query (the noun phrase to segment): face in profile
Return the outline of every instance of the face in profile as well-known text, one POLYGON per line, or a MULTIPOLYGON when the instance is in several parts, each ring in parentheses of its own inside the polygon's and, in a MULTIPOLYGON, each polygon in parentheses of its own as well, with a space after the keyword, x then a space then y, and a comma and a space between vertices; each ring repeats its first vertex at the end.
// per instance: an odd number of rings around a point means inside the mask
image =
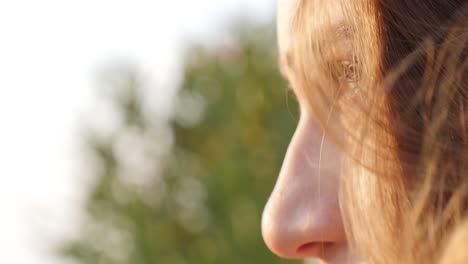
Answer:
POLYGON ((278 0, 277 28, 280 68, 300 106, 300 118, 284 159, 276 184, 265 207, 262 220, 262 233, 269 250, 281 257, 295 259, 318 258, 325 264, 360 263, 364 259, 372 263, 435 263, 451 233, 452 229, 466 217, 468 189, 466 182, 467 139, 466 120, 467 113, 466 44, 466 1, 444 0, 427 2, 414 0, 375 1, 317 0, 278 0))
MULTIPOLYGON (((292 19, 299 0, 280 0, 278 4, 278 13, 277 22, 279 51, 280 61, 283 74, 289 79, 291 88, 297 98, 301 114, 295 133, 291 140, 280 171, 276 184, 264 210, 262 221, 262 231, 265 242, 271 251, 281 257, 295 259, 317 258, 326 263, 355 263, 355 259, 349 250, 343 226, 338 197, 339 183, 342 176, 342 160, 344 155, 338 147, 329 139, 308 110, 307 103, 300 91, 295 86, 291 71, 288 67, 286 62, 291 46, 291 33, 292 19)), ((333 12, 339 20, 339 8, 333 12)))

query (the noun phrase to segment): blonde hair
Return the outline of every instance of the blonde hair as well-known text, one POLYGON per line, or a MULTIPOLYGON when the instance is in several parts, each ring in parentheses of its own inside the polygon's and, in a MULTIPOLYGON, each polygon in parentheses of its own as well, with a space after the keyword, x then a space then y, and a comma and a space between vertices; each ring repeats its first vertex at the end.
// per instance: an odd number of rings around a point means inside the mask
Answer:
POLYGON ((468 246, 467 227, 460 229, 468 211, 468 24, 468 7, 464 1, 449 0, 431 1, 401 0, 326 1, 318 0, 303 0, 298 7, 293 26, 291 51, 285 59, 292 73, 289 77, 291 84, 308 99, 310 110, 329 136, 335 139, 350 157, 341 186, 340 200, 347 234, 352 247, 372 263, 451 263, 450 255, 468 262, 468 256, 456 253, 468 246), (339 5, 342 14, 337 15, 333 4, 339 5))

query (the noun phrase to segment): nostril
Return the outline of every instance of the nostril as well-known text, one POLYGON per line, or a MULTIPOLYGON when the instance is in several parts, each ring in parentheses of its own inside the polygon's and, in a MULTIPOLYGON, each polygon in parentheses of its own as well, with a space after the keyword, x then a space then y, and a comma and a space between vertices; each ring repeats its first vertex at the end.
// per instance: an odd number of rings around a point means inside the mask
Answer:
POLYGON ((296 252, 299 253, 300 253, 304 251, 309 251, 309 250, 314 248, 319 244, 317 243, 307 243, 303 245, 302 245, 298 248, 296 252))
POLYGON ((301 255, 309 255, 318 257, 322 255, 326 248, 330 247, 334 243, 328 242, 311 242, 302 245, 297 249, 296 254, 301 255))

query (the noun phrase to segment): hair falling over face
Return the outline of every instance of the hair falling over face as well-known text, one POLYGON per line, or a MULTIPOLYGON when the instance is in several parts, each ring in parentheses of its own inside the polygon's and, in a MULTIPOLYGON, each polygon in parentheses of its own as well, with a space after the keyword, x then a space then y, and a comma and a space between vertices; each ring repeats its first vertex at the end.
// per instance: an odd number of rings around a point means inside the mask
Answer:
POLYGON ((339 200, 347 238, 352 248, 369 263, 468 263, 468 136, 468 0, 329 0, 302 0, 298 5, 294 15, 291 48, 285 59, 290 70, 290 82, 307 100, 308 109, 329 137, 333 138, 346 154, 345 174, 341 179, 339 200), (340 126, 329 125, 330 113, 339 117, 340 126), (340 5, 340 20, 336 18, 332 5, 340 5))

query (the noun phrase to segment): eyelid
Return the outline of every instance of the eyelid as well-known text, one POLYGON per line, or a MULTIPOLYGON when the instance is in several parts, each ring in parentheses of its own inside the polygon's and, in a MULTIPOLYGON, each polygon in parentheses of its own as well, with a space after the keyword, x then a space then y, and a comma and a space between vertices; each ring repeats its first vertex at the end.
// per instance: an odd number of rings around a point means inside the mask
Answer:
POLYGON ((332 67, 333 75, 335 79, 339 85, 345 84, 346 85, 356 85, 360 81, 361 77, 361 70, 357 60, 354 56, 352 59, 344 59, 335 61, 334 64, 335 66, 332 67))
POLYGON ((286 80, 288 80, 287 67, 287 66, 284 62, 281 62, 278 64, 278 68, 281 76, 286 80))
POLYGON ((358 68, 358 63, 355 61, 345 60, 344 59, 341 63, 344 76, 343 77, 348 81, 356 82, 359 81, 360 77, 360 72, 358 68), (348 77, 351 76, 351 78, 348 77))
POLYGON ((335 60, 334 65, 336 65, 332 69, 333 73, 337 86, 336 95, 344 101, 347 101, 353 98, 357 95, 362 92, 361 88, 359 86, 361 79, 361 75, 362 75, 359 63, 355 55, 351 55, 347 59, 335 60))

